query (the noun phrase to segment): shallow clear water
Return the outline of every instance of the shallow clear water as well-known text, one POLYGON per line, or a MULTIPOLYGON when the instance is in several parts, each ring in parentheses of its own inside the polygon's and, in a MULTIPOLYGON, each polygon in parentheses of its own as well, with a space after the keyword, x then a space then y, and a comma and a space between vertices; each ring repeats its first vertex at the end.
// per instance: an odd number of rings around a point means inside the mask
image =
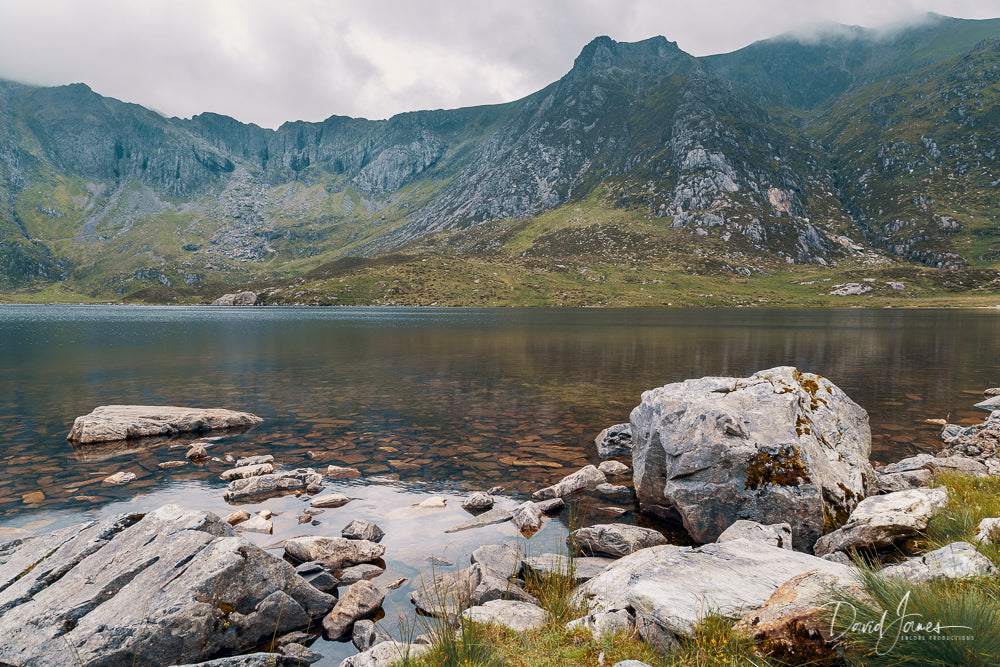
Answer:
MULTIPOLYGON (((64 438, 74 418, 109 403, 193 405, 248 410, 265 418, 261 427, 215 441, 211 456, 271 453, 285 467, 350 465, 364 472, 362 480, 328 483, 325 491, 344 491, 356 500, 318 516, 319 526, 299 526, 296 519, 305 503, 291 495, 248 506, 277 511, 274 536, 248 535, 266 547, 298 533, 336 534, 353 518, 371 518, 387 531, 386 580, 430 574, 431 553, 462 566, 475 546, 515 536, 503 526, 444 536, 443 529, 465 519, 459 499, 472 490, 504 485, 508 504, 596 459, 593 438, 604 426, 627 420, 643 389, 703 375, 746 375, 775 365, 793 365, 829 378, 871 413, 874 460, 886 462, 939 447, 939 428, 922 423, 932 417, 973 424, 986 414, 971 407, 985 387, 1000 385, 996 356, 1000 319, 998 311, 798 310, 251 308, 0 305, 0 539, 44 532, 69 523, 176 502, 225 514, 233 509, 222 500, 224 463, 212 462, 162 469, 161 462, 183 459, 184 449, 163 442, 118 449, 70 446, 64 438), (447 509, 414 515, 409 507, 430 493, 449 497, 447 509), (103 487, 100 480, 119 469, 137 473, 137 481, 122 487, 103 487), (25 495, 41 490, 41 502, 25 502, 25 495)), ((564 518, 552 521, 527 544, 534 553, 558 547, 566 533, 564 518)), ((585 500, 572 511, 580 524, 610 520, 593 501, 585 500)), ((408 609, 406 585, 389 596, 386 623, 408 609)), ((319 641, 330 665, 354 649, 319 641)))

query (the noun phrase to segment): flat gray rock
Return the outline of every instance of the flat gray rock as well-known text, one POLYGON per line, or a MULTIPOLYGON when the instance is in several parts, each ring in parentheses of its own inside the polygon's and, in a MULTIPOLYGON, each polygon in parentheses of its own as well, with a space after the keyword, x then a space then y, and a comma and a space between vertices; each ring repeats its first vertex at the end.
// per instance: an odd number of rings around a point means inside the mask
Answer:
POLYGON ((606 476, 593 465, 589 465, 565 477, 555 484, 535 491, 532 495, 532 500, 537 501, 547 500, 558 497, 563 498, 585 489, 594 487, 607 481, 606 476))
POLYGON ((83 443, 108 442, 152 436, 170 436, 186 432, 203 432, 236 428, 248 428, 261 423, 262 419, 250 413, 219 409, 207 409, 166 406, 108 405, 96 407, 90 414, 76 418, 67 439, 74 442, 83 443))
POLYGON ((330 570, 334 570, 373 561, 382 557, 385 552, 385 547, 371 541, 350 539, 342 537, 314 536, 302 536, 285 540, 284 545, 285 553, 298 561, 304 562, 317 561, 330 570))
POLYGON ((723 532, 716 541, 723 542, 739 539, 746 539, 754 541, 761 541, 776 547, 787 549, 792 549, 792 538, 790 525, 786 523, 763 525, 755 521, 743 520, 738 520, 723 532))
POLYGON ((966 542, 955 542, 941 548, 907 560, 899 564, 883 568, 882 573, 886 579, 903 579, 910 583, 915 584, 941 578, 954 579, 995 574, 996 569, 990 560, 980 553, 975 546, 966 542))
POLYGON ((404 658, 408 658, 412 661, 418 660, 420 656, 428 652, 432 648, 428 645, 406 643, 391 640, 381 642, 366 651, 350 657, 341 662, 339 667, 392 667, 401 662, 404 658))
POLYGON ((462 617, 468 620, 479 623, 489 623, 502 626, 516 632, 522 632, 543 627, 548 619, 548 612, 535 604, 512 600, 493 600, 480 605, 469 608, 462 612, 462 617))
POLYGON ((667 544, 666 538, 657 531, 628 524, 616 523, 612 524, 599 524, 572 531, 567 539, 570 548, 576 553, 619 558, 648 547, 667 544))
POLYGON ((947 503, 947 490, 942 487, 906 490, 867 498, 859 503, 844 526, 820 538, 814 546, 814 553, 819 556, 838 551, 846 551, 852 548, 886 548, 908 538, 916 536, 925 530, 932 515, 947 503))
POLYGON ((518 575, 521 571, 525 561, 525 557, 519 545, 511 543, 496 545, 484 545, 471 552, 470 559, 473 564, 480 564, 500 578, 507 579, 518 575))
POLYGON ((363 580, 370 580, 376 578, 385 572, 384 568, 368 563, 363 563, 338 570, 337 575, 341 584, 348 585, 363 580))
POLYGON ((275 495, 307 489, 312 486, 322 484, 322 476, 310 468, 305 468, 255 476, 244 479, 237 479, 230 482, 224 494, 224 498, 228 501, 236 501, 245 500, 257 497, 275 495))
POLYGON ((598 465, 598 470, 608 476, 620 476, 631 472, 631 468, 623 463, 615 460, 607 460, 609 461, 604 461, 598 465))
POLYGON ((509 521, 512 517, 512 513, 506 509, 496 507, 456 526, 450 528, 444 531, 446 533, 453 533, 509 521))
POLYGON ((240 466, 224 471, 220 476, 221 479, 228 482, 237 479, 243 479, 255 476, 273 473, 274 469, 272 463, 261 463, 252 465, 240 466))
POLYGON ((991 412, 1000 410, 1000 396, 994 396, 973 405, 975 407, 991 412))
POLYGON ((551 553, 545 553, 526 558, 524 570, 540 577, 568 574, 572 567, 573 583, 578 585, 596 577, 617 560, 611 558, 579 556, 572 559, 563 554, 551 553))
POLYGON ((231 527, 213 514, 167 505, 145 515, 124 515, 0 545, 0 662, 41 667, 75 665, 153 665, 200 662, 211 657, 245 651, 278 634, 308 627, 311 616, 321 616, 334 604, 334 598, 315 589, 296 574, 292 566, 236 535, 231 527))
POLYGON ((274 463, 274 455, 266 454, 268 455, 257 455, 242 457, 236 460, 235 467, 243 467, 268 463, 274 463))
POLYGON ((843 576, 850 575, 850 568, 799 552, 774 547, 764 543, 741 539, 719 544, 709 544, 696 548, 667 545, 640 550, 615 562, 596 577, 576 589, 572 599, 586 604, 591 611, 634 610, 637 623, 651 624, 669 636, 690 636, 699 620, 710 611, 735 621, 762 606, 779 586, 793 577, 815 569, 843 576))

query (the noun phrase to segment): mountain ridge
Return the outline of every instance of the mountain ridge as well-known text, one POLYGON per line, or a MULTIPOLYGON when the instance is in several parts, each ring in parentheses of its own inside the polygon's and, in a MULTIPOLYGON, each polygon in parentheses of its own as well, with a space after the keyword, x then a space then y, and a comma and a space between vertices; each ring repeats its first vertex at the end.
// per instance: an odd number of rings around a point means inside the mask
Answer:
POLYGON ((611 219, 623 210, 644 226, 635 243, 716 248, 737 275, 789 265, 832 266, 871 255, 944 268, 990 265, 998 260, 992 213, 995 184, 969 175, 971 163, 988 172, 995 140, 980 134, 1000 96, 990 76, 963 77, 963 72, 995 72, 1000 54, 985 35, 1000 36, 1000 19, 976 21, 940 17, 888 37, 862 31, 854 37, 806 43, 776 37, 728 54, 695 58, 662 36, 629 44, 598 36, 584 47, 565 76, 541 90, 513 102, 450 110, 408 112, 376 121, 334 115, 320 122, 292 121, 272 130, 208 112, 184 120, 99 95, 82 83, 48 89, 0 81, 0 290, 55 281, 94 297, 121 295, 153 285, 177 288, 255 280, 284 280, 339 257, 421 248, 421 252, 536 252, 498 237, 485 239, 485 229, 510 229, 564 207, 596 207, 611 219), (976 191, 964 204, 946 196, 949 175, 976 191), (900 202, 902 182, 919 204, 900 202), (966 111, 943 112, 920 99, 966 111))

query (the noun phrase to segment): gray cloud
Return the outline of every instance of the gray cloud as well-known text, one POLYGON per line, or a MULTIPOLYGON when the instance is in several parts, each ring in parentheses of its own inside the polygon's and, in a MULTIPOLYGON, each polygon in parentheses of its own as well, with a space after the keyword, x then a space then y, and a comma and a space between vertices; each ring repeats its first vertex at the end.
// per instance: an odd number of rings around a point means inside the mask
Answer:
POLYGON ((929 11, 968 18, 986 18, 998 14, 994 0, 845 0, 816 3, 793 0, 714 0, 508 0, 504 2, 471 2, 459 0, 291 0, 281 3, 268 0, 90 0, 0 0, 0 77, 43 85, 84 82, 103 94, 183 117, 210 110, 271 128, 290 120, 319 120, 334 114, 382 118, 407 110, 454 107, 505 102, 533 92, 565 74, 583 45, 600 34, 629 42, 661 34, 696 56, 726 52, 787 31, 808 32, 810 26, 825 22, 875 26, 907 20, 929 11))

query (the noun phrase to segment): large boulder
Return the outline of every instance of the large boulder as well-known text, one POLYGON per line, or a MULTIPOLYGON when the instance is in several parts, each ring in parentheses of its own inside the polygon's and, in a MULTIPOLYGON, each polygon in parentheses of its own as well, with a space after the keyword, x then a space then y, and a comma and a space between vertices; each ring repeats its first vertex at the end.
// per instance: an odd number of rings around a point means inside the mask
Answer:
POLYGON ((906 490, 868 498, 859 503, 844 526, 820 538, 813 549, 817 556, 822 556, 837 551, 847 551, 853 548, 867 548, 880 549, 889 548, 909 538, 916 536, 925 530, 932 515, 946 505, 948 491, 942 487, 906 490))
POLYGON ((158 665, 192 663, 251 649, 277 634, 308 627, 311 618, 324 615, 336 600, 307 584, 287 563, 236 535, 231 527, 214 514, 168 505, 146 515, 124 515, 0 545, 0 663, 37 666, 158 665))
POLYGON ((634 610, 637 626, 646 629, 646 635, 671 637, 691 636, 699 620, 711 612, 736 621, 764 605, 778 587, 793 577, 815 569, 846 577, 850 575, 851 568, 809 555, 772 546, 762 542, 740 539, 696 548, 667 545, 640 550, 613 563, 600 574, 575 590, 572 600, 587 604, 591 612, 610 612, 618 610, 634 610))
POLYGON ((248 428, 259 424, 264 420, 250 413, 227 410, 165 406, 107 405, 97 407, 89 414, 76 418, 67 439, 79 443, 107 442, 153 436, 170 436, 186 432, 202 432, 240 428, 248 428))
POLYGON ((210 305, 215 306, 251 306, 255 304, 258 296, 257 293, 250 291, 224 294, 213 301, 210 305))
POLYGON ((868 460, 871 442, 867 413, 834 384, 819 376, 789 367, 776 367, 745 378, 707 377, 668 385, 642 393, 642 403, 631 412, 634 479, 638 499, 642 510, 682 524, 697 542, 711 542, 739 518, 765 523, 786 522, 792 526, 794 548, 808 552, 820 536, 842 524, 859 501, 875 491, 876 475, 868 460))

